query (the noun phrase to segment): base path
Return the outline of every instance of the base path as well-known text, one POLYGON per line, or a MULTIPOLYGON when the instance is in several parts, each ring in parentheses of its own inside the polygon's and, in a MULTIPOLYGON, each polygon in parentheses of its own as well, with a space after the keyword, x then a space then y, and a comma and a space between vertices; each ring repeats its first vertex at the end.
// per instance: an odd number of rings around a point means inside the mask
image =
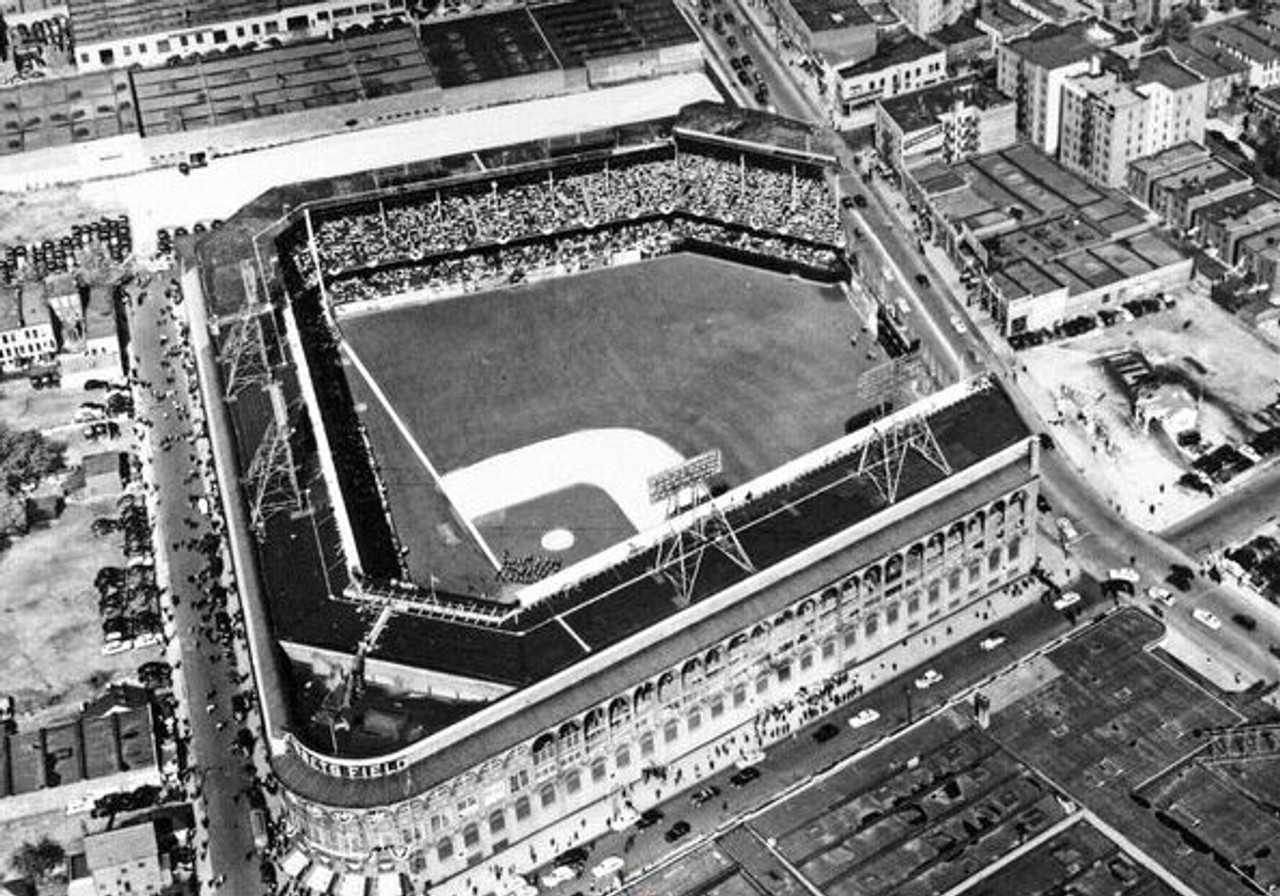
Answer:
POLYGON ((663 440, 638 430, 620 428, 582 430, 499 454, 444 475, 441 484, 460 514, 473 521, 487 514, 577 485, 595 486, 607 493, 638 532, 651 528, 665 521, 665 506, 650 504, 646 480, 651 475, 680 463, 685 459, 663 440))

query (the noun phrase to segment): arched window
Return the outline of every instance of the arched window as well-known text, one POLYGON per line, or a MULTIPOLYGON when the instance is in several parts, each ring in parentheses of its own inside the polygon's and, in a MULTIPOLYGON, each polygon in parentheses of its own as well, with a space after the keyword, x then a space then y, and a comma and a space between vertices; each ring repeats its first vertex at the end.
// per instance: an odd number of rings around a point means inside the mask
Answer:
POLYGON ((675 680, 673 672, 667 671, 660 676, 657 688, 658 699, 660 703, 665 704, 676 697, 675 686, 675 680))
POLYGON ((501 834, 505 829, 506 823, 505 814, 502 809, 497 809, 490 814, 489 819, 489 826, 490 834, 495 837, 501 834))
POLYGON ((836 588, 831 587, 824 590, 821 596, 819 614, 824 617, 833 613, 838 609, 839 601, 839 593, 836 588))
POLYGON ((867 589, 874 590, 879 587, 881 580, 881 572, 879 566, 872 566, 867 568, 863 575, 863 580, 867 589))
POLYGON ((592 763, 591 770, 592 779, 593 783, 599 783, 603 781, 607 778, 607 766, 606 762, 603 758, 599 758, 592 763))
POLYGON ((742 658, 743 654, 742 648, 746 645, 749 639, 748 635, 740 633, 732 638, 729 642, 726 652, 726 663, 733 664, 742 658))
POLYGON ((547 809, 553 806, 556 800, 556 791, 553 784, 548 783, 542 787, 539 794, 541 807, 547 809))
POLYGON ((903 560, 900 554, 895 554, 890 557, 886 563, 884 581, 887 583, 893 582, 901 577, 903 569, 903 560))
POLYGON ((641 738, 639 742, 641 757, 650 757, 655 751, 655 744, 653 735, 650 733, 645 733, 641 738))
POLYGON ((615 699, 610 703, 609 710, 609 723, 611 729, 619 727, 629 721, 631 717, 631 705, 625 697, 620 697, 615 699))
POLYGON ((463 832, 464 849, 473 849, 478 846, 480 839, 478 827, 475 823, 471 823, 464 827, 463 832))
POLYGON ((603 733, 603 711, 598 707, 591 710, 584 719, 583 724, 583 728, 585 741, 588 747, 590 747, 599 741, 603 733))
POLYGON ((631 754, 628 746, 624 745, 617 749, 615 756, 615 764, 618 769, 626 769, 631 763, 631 754))
POLYGON ((441 838, 438 842, 436 848, 438 859, 441 863, 448 862, 452 857, 454 853, 454 845, 452 839, 446 836, 441 838))
POLYGON ((652 682, 646 682, 635 689, 633 699, 634 714, 638 716, 647 711, 652 704, 655 691, 655 687, 652 682))
POLYGON ((907 556, 907 570, 909 575, 918 575, 923 565, 925 550, 924 545, 920 543, 915 543, 908 549, 907 556))
POLYGON ((560 727, 558 734, 559 745, 562 752, 575 750, 581 747, 582 736, 580 727, 576 721, 569 721, 560 727))
POLYGON ((720 647, 712 647, 706 654, 704 660, 705 675, 709 678, 718 674, 722 667, 722 653, 720 647))
POLYGON ((550 733, 544 733, 535 740, 532 749, 535 766, 542 766, 555 760, 555 736, 550 733))
POLYGON ((691 688, 701 682, 703 677, 703 672, 701 663, 699 659, 695 657, 686 662, 682 668, 681 675, 681 681, 682 687, 686 692, 691 688))
POLYGON ((581 776, 577 770, 573 770, 565 774, 564 779, 566 790, 568 794, 577 794, 581 789, 581 776))
POLYGON ((856 598, 859 590, 860 580, 857 575, 851 575, 844 580, 841 585, 841 592, 847 596, 856 598))
POLYGON ((515 803, 515 812, 517 821, 522 821, 529 818, 531 811, 530 800, 525 796, 520 796, 515 803))

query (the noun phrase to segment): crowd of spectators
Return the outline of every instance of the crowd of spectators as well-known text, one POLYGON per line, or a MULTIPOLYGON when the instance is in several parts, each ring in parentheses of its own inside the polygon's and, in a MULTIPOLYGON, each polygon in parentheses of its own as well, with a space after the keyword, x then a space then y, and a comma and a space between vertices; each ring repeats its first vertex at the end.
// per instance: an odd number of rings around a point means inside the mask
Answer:
POLYGON ((745 154, 708 154, 683 150, 672 155, 643 154, 633 157, 445 188, 336 215, 317 215, 314 221, 314 247, 302 240, 288 250, 299 276, 307 286, 316 283, 317 261, 327 281, 360 272, 368 287, 345 282, 335 289, 335 302, 386 293, 391 288, 485 289, 520 271, 560 268, 569 271, 607 264, 617 252, 655 241, 662 251, 670 251, 674 240, 690 237, 806 263, 826 263, 825 250, 811 245, 835 247, 841 243, 838 215, 821 173, 805 166, 757 162, 745 154), (540 245, 528 245, 530 237, 544 238, 540 245), (663 222, 639 222, 660 215, 663 222))
POLYGON ((561 234, 501 247, 493 247, 462 255, 347 275, 328 284, 330 302, 341 304, 403 294, 412 291, 432 291, 445 295, 489 290, 543 276, 561 276, 615 265, 622 255, 641 260, 677 252, 694 241, 799 263, 815 268, 831 269, 841 258, 837 249, 813 245, 782 236, 746 230, 728 225, 676 215, 646 220, 621 222, 586 231, 561 234))

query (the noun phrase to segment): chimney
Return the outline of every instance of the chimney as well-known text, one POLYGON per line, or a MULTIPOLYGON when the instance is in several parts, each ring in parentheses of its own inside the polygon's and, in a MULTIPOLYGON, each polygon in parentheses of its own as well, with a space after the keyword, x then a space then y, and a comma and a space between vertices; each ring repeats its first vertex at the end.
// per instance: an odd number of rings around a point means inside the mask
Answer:
POLYGON ((1101 62, 1100 58, 1096 53, 1090 56, 1089 65, 1089 74, 1092 76, 1096 76, 1100 74, 1101 70, 1101 62))

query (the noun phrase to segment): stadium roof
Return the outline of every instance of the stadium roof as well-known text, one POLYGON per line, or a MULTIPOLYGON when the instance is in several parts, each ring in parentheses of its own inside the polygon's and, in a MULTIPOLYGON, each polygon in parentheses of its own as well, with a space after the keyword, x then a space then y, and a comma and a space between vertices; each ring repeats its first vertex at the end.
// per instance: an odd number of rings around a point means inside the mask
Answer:
POLYGON ((258 16, 271 16, 285 9, 313 4, 314 0, 177 0, 68 0, 69 16, 77 43, 95 43, 233 21, 258 16))
MULTIPOLYGON (((460 739, 401 772, 382 778, 349 781, 314 771, 292 754, 276 758, 275 772, 289 789, 330 805, 371 807, 405 798, 458 775, 479 762, 617 694, 619 690, 655 674, 821 588, 852 570, 963 516, 976 504, 991 500, 1028 482, 1035 476, 1029 465, 1014 464, 935 500, 922 509, 785 578, 777 584, 691 624, 648 650, 637 651, 518 713, 508 713, 476 735, 460 739)), ((857 454, 774 495, 758 499, 740 535, 748 553, 761 569, 850 527, 885 508, 869 485, 855 476, 857 454)), ((655 582, 647 573, 647 558, 640 557, 620 570, 616 581, 584 583, 596 596, 557 616, 596 649, 620 641, 677 612, 670 587, 655 582), (618 589, 601 594, 600 583, 618 589)), ((992 380, 929 418, 944 453, 958 471, 1031 435, 1004 391, 992 380)), ((707 582, 699 597, 710 595, 746 577, 737 567, 709 552, 702 568, 707 582)), ((901 500, 940 483, 946 477, 914 455, 909 455, 901 500)), ((471 635, 455 628, 449 641, 416 641, 417 656, 432 655, 434 645, 479 652, 490 643, 470 645, 471 635)), ((564 668, 584 655, 580 647, 559 656, 564 668)), ((508 699, 521 700, 519 690, 508 699)))
POLYGON ((433 70, 410 28, 396 28, 327 40, 300 42, 256 52, 200 59, 183 65, 152 68, 134 72, 133 79, 143 134, 148 136, 189 130, 437 87, 433 70))
POLYGON ((552 47, 561 65, 567 67, 582 66, 587 60, 696 42, 698 38, 672 0, 573 0, 535 5, 530 10, 552 47))

